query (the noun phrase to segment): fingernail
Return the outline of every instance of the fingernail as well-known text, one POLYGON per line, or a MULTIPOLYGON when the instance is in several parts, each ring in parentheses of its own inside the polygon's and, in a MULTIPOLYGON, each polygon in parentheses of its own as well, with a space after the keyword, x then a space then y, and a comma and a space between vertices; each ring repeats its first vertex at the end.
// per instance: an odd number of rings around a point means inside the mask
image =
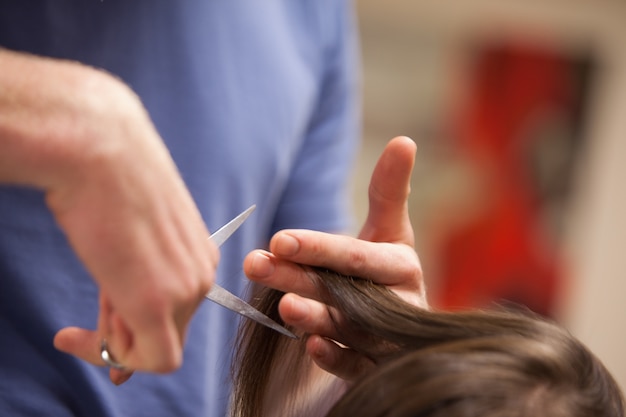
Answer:
POLYGON ((260 253, 256 253, 253 258, 249 274, 251 277, 260 278, 264 278, 270 276, 274 271, 274 265, 271 259, 267 255, 260 253))
POLYGON ((291 235, 287 234, 282 234, 276 241, 273 252, 278 255, 283 256, 293 256, 299 251, 300 247, 299 241, 291 235))

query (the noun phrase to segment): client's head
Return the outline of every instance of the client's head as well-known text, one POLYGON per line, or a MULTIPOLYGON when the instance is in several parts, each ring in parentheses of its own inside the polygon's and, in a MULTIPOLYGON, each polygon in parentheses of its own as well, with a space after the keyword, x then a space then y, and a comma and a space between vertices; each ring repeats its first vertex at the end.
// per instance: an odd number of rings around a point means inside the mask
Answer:
POLYGON ((559 338, 555 341, 508 335, 506 336, 479 337, 440 344, 421 349, 403 352, 380 366, 353 386, 334 406, 328 416, 359 416, 364 417, 383 416, 406 417, 528 417, 623 416, 623 406, 618 389, 606 371, 582 346, 559 338))
MULTIPOLYGON (((329 412, 328 416, 461 417, 622 417, 624 413, 624 400, 617 384, 602 364, 588 349, 561 327, 528 312, 503 310, 456 312, 440 312, 426 311, 406 303, 386 288, 368 281, 343 276, 332 272, 321 270, 311 276, 318 287, 322 300, 328 304, 342 343, 372 359, 378 365, 354 383, 329 412)), ((280 295, 274 293, 263 296, 266 312, 276 317, 276 301, 280 295)), ((240 396, 256 392, 251 398, 262 399, 263 383, 253 387, 244 387, 238 391, 240 396)), ((246 385, 247 375, 262 375, 263 370, 248 370, 241 368, 236 383, 246 385)), ((267 333, 267 337, 275 339, 263 355, 272 356, 277 337, 267 333)), ((249 359, 255 355, 248 350, 247 368, 265 358, 249 359)), ((250 337, 249 329, 242 334, 244 338, 250 337)))

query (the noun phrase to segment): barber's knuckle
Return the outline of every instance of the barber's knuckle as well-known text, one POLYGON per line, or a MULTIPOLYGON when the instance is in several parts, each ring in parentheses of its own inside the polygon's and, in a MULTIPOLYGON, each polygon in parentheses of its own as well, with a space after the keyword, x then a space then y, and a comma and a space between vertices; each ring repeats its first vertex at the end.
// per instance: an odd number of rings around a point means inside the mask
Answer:
POLYGON ((155 320, 163 316, 163 313, 166 309, 169 303, 169 298, 166 291, 161 290, 160 286, 155 286, 149 290, 144 292, 142 296, 143 300, 143 312, 146 316, 150 316, 154 320, 155 320))
POLYGON ((209 291, 215 280, 215 273, 217 262, 214 262, 206 258, 203 258, 199 276, 199 280, 200 290, 201 295, 205 295, 209 291))
POLYGON ((210 290, 214 282, 214 281, 209 275, 205 274, 206 275, 201 275, 198 284, 198 289, 196 293, 196 296, 204 297, 210 290))
POLYGON ((421 265, 417 262, 406 262, 401 270, 401 274, 404 281, 409 282, 413 282, 418 283, 421 281, 422 275, 421 265))
POLYGON ((204 295, 209 291, 212 281, 213 273, 209 263, 202 261, 196 262, 188 262, 181 270, 176 279, 176 297, 177 302, 184 304, 197 301, 198 297, 204 295))
POLYGON ((178 354, 173 354, 169 356, 168 355, 168 359, 165 364, 167 372, 171 372, 176 370, 180 368, 182 364, 182 355, 178 354))
POLYGON ((400 278, 401 277, 405 282, 409 282, 413 281, 417 283, 421 282, 423 276, 423 272, 422 268, 421 263, 416 253, 411 249, 403 258, 398 261, 400 278))
POLYGON ((179 369, 182 365, 182 355, 178 354, 174 351, 173 351, 160 356, 157 364, 156 365, 155 372, 162 373, 170 373, 179 369))

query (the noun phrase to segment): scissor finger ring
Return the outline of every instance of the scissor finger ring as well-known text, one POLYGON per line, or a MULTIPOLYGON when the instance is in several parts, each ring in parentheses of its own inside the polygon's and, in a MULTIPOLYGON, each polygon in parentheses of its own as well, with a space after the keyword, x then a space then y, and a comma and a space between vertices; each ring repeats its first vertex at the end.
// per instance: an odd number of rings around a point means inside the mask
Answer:
POLYGON ((114 359, 113 355, 108 351, 108 345, 106 339, 103 339, 101 343, 101 357, 105 364, 115 369, 121 370, 125 370, 125 367, 114 359))

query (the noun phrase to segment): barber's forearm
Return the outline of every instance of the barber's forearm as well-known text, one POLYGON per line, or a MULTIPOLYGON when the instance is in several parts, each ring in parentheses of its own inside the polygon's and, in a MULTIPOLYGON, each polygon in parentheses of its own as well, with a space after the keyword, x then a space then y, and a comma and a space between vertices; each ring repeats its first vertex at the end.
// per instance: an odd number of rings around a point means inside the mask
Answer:
POLYGON ((131 115, 143 111, 138 99, 125 85, 106 73, 75 62, 46 58, 0 49, 0 148, 0 182, 28 185, 48 190, 79 174, 83 168, 107 153, 115 152, 116 142, 101 140, 110 130, 123 128, 120 121, 131 119, 131 115))

